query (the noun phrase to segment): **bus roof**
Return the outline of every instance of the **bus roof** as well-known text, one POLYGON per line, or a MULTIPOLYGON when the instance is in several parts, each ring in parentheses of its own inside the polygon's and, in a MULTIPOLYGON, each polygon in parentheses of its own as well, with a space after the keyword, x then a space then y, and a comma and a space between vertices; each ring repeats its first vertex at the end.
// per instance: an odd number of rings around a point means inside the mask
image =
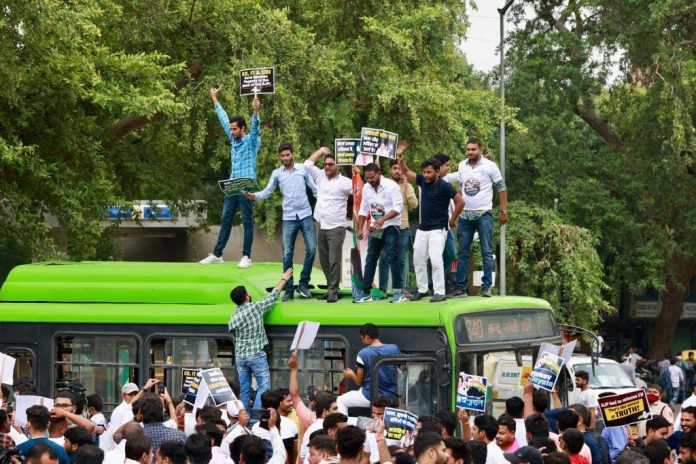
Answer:
MULTIPOLYGON (((195 263, 109 262, 49 262, 19 266, 13 269, 0 290, 0 322, 130 323, 137 324, 226 324, 235 307, 229 298, 230 290, 238 285, 244 285, 255 300, 261 298, 278 282, 281 271, 281 263, 256 263, 249 269, 239 270, 234 263, 203 265, 195 263)), ((266 317, 266 323, 274 325, 294 325, 303 320, 313 320, 324 324, 359 325, 369 321, 381 326, 442 326, 444 321, 451 321, 458 314, 515 307, 551 308, 545 300, 523 297, 466 298, 433 305, 427 301, 390 304, 386 301, 358 305, 352 303, 347 295, 338 302, 330 305, 315 299, 298 299, 285 303, 279 302, 266 317)), ((322 273, 315 268, 315 281, 323 283, 322 273)))

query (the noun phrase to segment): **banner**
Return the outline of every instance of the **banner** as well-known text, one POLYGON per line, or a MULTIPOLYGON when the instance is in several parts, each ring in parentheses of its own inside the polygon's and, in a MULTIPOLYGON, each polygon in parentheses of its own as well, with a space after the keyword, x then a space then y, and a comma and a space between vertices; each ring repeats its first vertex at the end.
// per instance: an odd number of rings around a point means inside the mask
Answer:
POLYGON ((627 425, 635 422, 647 420, 651 418, 646 390, 641 389, 626 393, 598 398, 598 404, 606 427, 611 427, 627 425))
POLYGON ((366 128, 361 128, 361 136, 360 153, 368 155, 373 155, 381 157, 386 157, 392 159, 396 159, 396 154, 399 138, 398 134, 380 129, 366 128))
POLYGON ((9 385, 13 385, 13 375, 14 369, 16 362, 15 358, 5 354, 0 353, 0 383, 9 385))
POLYGON ((387 439, 398 440, 402 441, 402 443, 408 443, 412 442, 416 425, 418 421, 418 416, 407 411, 388 407, 384 411, 384 415, 383 419, 387 439))
POLYGON ((464 372, 460 372, 456 398, 456 407, 463 408, 484 413, 487 399, 487 388, 488 382, 487 378, 468 374, 464 372))
POLYGON ((351 165, 355 164, 356 159, 359 153, 360 139, 335 139, 334 144, 334 151, 337 165, 351 165))
POLYGON ((240 95, 274 94, 275 92, 274 67, 267 67, 263 68, 256 68, 244 69, 240 71, 240 95))
POLYGON ((249 192, 252 193, 257 192, 261 190, 256 181, 249 178, 237 178, 233 179, 225 179, 218 181, 218 184, 225 196, 233 196, 249 192))
POLYGON ((529 377, 534 386, 549 391, 553 390, 562 366, 564 362, 563 358, 560 357, 546 351, 543 351, 540 355, 529 377))
POLYGON ((200 369, 196 368, 182 368, 181 371, 182 382, 181 389, 181 393, 185 395, 189 390, 192 383, 199 375, 200 369))

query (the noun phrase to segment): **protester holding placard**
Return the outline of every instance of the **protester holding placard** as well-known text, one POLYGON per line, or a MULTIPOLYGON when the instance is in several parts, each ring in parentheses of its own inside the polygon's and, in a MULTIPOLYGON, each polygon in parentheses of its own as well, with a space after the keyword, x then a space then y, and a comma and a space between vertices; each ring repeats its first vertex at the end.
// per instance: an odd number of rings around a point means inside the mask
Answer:
POLYGON ((328 292, 320 297, 330 303, 338 301, 338 289, 341 278, 341 271, 342 251, 346 233, 346 221, 348 200, 352 193, 352 180, 340 174, 336 159, 327 147, 321 147, 303 163, 317 186, 317 203, 314 210, 314 218, 319 223, 318 244, 320 263, 327 282, 328 292), (324 156, 323 171, 316 167, 315 163, 322 156, 324 156))
POLYGON ((368 182, 364 185, 358 220, 358 239, 362 240, 365 221, 370 217, 369 230, 368 249, 361 292, 354 297, 354 303, 361 303, 374 301, 370 294, 379 257, 385 247, 387 260, 391 267, 393 288, 394 292, 390 301, 394 303, 399 303, 407 300, 402 290, 402 275, 399 267, 401 251, 399 247, 401 216, 403 209, 403 202, 399 186, 393 181, 382 176, 378 164, 370 163, 365 168, 365 180, 368 182))
POLYGON ((500 211, 499 218, 501 225, 507 223, 507 194, 504 180, 498 168, 494 163, 483 156, 481 139, 471 137, 467 142, 467 159, 459 163, 458 172, 444 176, 448 182, 458 181, 461 186, 461 192, 465 202, 464 211, 458 222, 459 256, 459 261, 457 269, 457 288, 452 296, 467 296, 468 288, 469 256, 474 233, 478 232, 479 240, 483 261, 483 275, 481 289, 481 296, 491 297, 492 275, 494 267, 493 242, 493 186, 498 190, 500 199, 500 211))
MULTIPOLYGON (((259 112, 260 102, 256 96, 252 101, 253 115, 251 119, 251 132, 246 135, 246 120, 241 116, 235 116, 230 120, 227 114, 218 101, 219 88, 212 88, 210 93, 218 119, 231 143, 230 155, 231 163, 231 179, 242 178, 256 179, 256 160, 261 145, 259 112)), ((218 239, 212 254, 200 261, 201 264, 223 263, 222 254, 229 238, 234 218, 238 209, 241 209, 244 234, 242 256, 237 267, 244 269, 252 265, 251 252, 253 241, 254 226, 253 213, 253 202, 241 195, 225 196, 223 207, 222 217, 218 239)))
POLYGON ((252 298, 244 286, 235 287, 232 291, 230 297, 238 307, 227 325, 235 338, 235 363, 239 378, 242 406, 248 408, 251 386, 251 375, 255 376, 258 387, 253 409, 259 409, 261 402, 261 394, 270 388, 270 373, 266 354, 263 350, 268 343, 263 321, 264 314, 272 308, 279 295, 292 275, 292 268, 288 268, 283 274, 280 281, 269 295, 256 302, 252 302, 252 298))
MULTIPOLYGON (((273 171, 267 186, 261 192, 244 194, 248 199, 260 201, 269 197, 278 186, 283 197, 282 206, 282 215, 283 269, 286 270, 293 267, 294 250, 297 233, 301 232, 305 243, 306 253, 297 291, 303 298, 310 298, 309 285, 317 244, 316 230, 312 216, 312 211, 306 190, 310 189, 315 198, 317 197, 317 188, 315 183, 305 166, 294 164, 293 144, 283 143, 277 148, 282 166, 273 171)), ((287 301, 294 298, 293 279, 290 275, 282 301, 287 301)))
POLYGON ((409 169, 405 162, 401 145, 397 154, 401 171, 408 180, 415 183, 420 187, 421 197, 419 213, 420 221, 414 242, 414 266, 418 288, 417 293, 410 298, 415 302, 429 295, 428 284, 428 260, 430 260, 432 271, 433 295, 430 301, 434 303, 446 300, 443 255, 449 227, 455 228, 457 219, 464 206, 464 201, 459 193, 448 183, 438 176, 440 165, 439 161, 431 159, 426 160, 421 163, 422 174, 416 174, 409 169), (450 219, 449 212, 449 206, 452 199, 455 203, 455 208, 450 219))

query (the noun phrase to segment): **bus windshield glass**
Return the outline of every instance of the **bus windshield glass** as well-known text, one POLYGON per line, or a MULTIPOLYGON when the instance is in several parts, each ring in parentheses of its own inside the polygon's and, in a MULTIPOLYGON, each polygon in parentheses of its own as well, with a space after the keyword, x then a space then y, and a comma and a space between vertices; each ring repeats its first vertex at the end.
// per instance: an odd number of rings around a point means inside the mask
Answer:
POLYGON ((586 371, 589 376, 589 381, 590 387, 594 389, 611 388, 633 388, 634 384, 626 373, 619 364, 609 363, 599 363, 595 365, 594 374, 591 366, 588 362, 587 364, 578 364, 574 366, 574 371, 586 371))
POLYGON ((456 341, 458 345, 485 343, 493 343, 544 339, 559 336, 559 329, 550 310, 539 308, 520 308, 518 309, 509 309, 482 313, 464 314, 457 316, 454 323, 456 341))

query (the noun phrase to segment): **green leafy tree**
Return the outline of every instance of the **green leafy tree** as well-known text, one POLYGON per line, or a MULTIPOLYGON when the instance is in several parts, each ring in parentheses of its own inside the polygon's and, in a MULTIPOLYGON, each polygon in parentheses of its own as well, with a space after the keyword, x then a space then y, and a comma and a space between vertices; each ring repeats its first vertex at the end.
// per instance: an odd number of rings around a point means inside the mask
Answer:
POLYGON ((555 197, 560 200, 559 212, 564 219, 589 229, 597 241, 612 299, 615 303, 622 288, 636 291, 648 286, 662 291, 662 306, 649 356, 654 357, 669 351, 690 278, 696 273, 696 210, 691 204, 696 193, 696 153, 694 125, 696 85, 695 34, 696 7, 691 2, 679 0, 643 1, 546 0, 533 3, 534 13, 529 19, 519 5, 514 12, 521 28, 511 36, 509 102, 520 109, 517 116, 529 131, 510 135, 511 183, 521 196, 549 206, 555 197), (617 62, 620 67, 619 76, 613 76, 617 62))

